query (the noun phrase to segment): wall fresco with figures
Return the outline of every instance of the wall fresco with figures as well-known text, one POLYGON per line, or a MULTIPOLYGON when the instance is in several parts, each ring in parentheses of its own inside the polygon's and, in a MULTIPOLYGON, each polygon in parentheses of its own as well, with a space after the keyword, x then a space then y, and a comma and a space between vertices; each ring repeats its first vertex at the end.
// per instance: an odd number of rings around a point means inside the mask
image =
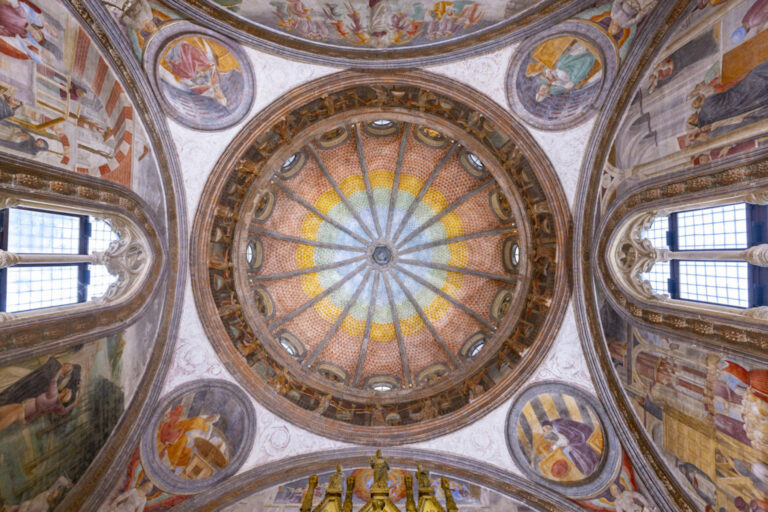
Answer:
POLYGON ((126 383, 138 379, 125 357, 126 339, 122 333, 55 353, 47 354, 0 368, 0 486, 0 510, 47 510, 57 504, 66 492, 78 481, 107 439, 131 397, 126 392, 126 383))
POLYGON ((655 445, 660 449, 668 465, 697 501, 702 510, 735 512, 768 510, 768 367, 755 361, 720 351, 711 350, 684 340, 670 338, 633 328, 628 329, 614 314, 606 314, 604 322, 612 361, 634 409, 655 445))
POLYGON ((134 161, 146 157, 149 149, 145 144, 134 144, 134 110, 121 85, 110 72, 109 67, 86 33, 63 5, 51 0, 25 1, 7 2, 0 6, 0 151, 108 179, 130 186, 134 161))
POLYGON ((679 155, 679 164, 698 165, 765 146, 768 127, 768 111, 765 106, 768 99, 768 29, 768 3, 763 0, 731 0, 723 2, 699 2, 673 35, 642 82, 616 139, 614 164, 620 169, 662 167, 667 156, 679 155))

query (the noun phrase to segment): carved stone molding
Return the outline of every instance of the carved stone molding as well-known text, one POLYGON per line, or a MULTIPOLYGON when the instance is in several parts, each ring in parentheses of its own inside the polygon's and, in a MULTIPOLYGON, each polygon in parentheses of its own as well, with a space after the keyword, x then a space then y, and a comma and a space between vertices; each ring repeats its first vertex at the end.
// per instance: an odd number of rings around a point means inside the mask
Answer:
POLYGON ((745 250, 678 252, 654 249, 648 240, 642 240, 641 231, 648 229, 660 210, 685 209, 686 205, 700 207, 703 199, 708 206, 742 200, 762 194, 762 190, 754 188, 768 186, 768 161, 762 160, 752 164, 732 169, 723 169, 675 178, 664 183, 652 182, 641 185, 627 196, 620 198, 609 210, 599 228, 601 235, 594 255, 605 254, 609 257, 594 257, 600 279, 605 285, 608 297, 617 309, 638 321, 695 336, 704 343, 759 354, 768 349, 768 334, 764 328, 765 320, 761 310, 745 312, 739 309, 716 305, 667 300, 657 295, 639 279, 638 274, 649 270, 654 262, 673 259, 742 260, 758 266, 768 266, 768 245, 757 245, 745 250), (635 265, 631 268, 625 268, 630 256, 624 257, 623 250, 630 254, 635 265), (700 183, 705 177, 709 185, 703 190, 700 183))
MULTIPOLYGON (((134 53, 131 44, 98 0, 68 0, 65 4, 80 23, 82 28, 99 48, 139 114, 135 122, 141 122, 149 138, 149 143, 161 178, 166 216, 164 224, 165 230, 164 249, 165 267, 160 275, 166 284, 165 295, 161 304, 163 311, 149 360, 134 397, 106 444, 83 476, 58 507, 62 510, 95 510, 118 476, 122 473, 131 454, 121 447, 137 443, 141 425, 147 423, 161 391, 165 373, 169 365, 180 318, 186 272, 187 236, 187 219, 180 166, 174 150, 174 144, 161 109, 134 53)), ((124 200, 119 201, 125 207, 128 203, 124 200)), ((102 189, 111 189, 107 183, 102 189)), ((136 311, 137 316, 144 311, 136 311)))
POLYGON ((671 512, 696 510, 693 500, 672 475, 642 426, 638 423, 619 383, 609 355, 600 320, 599 285, 595 278, 595 265, 599 252, 595 250, 597 227, 600 217, 601 178, 615 135, 643 77, 677 23, 682 22, 684 11, 694 9, 694 4, 686 0, 673 2, 660 2, 657 8, 638 32, 635 42, 636 51, 631 54, 622 68, 595 124, 593 139, 585 156, 582 177, 580 181, 576 207, 578 228, 574 231, 574 270, 577 305, 576 309, 582 342, 597 391, 620 436, 623 445, 635 462, 639 477, 646 482, 660 509, 671 512))

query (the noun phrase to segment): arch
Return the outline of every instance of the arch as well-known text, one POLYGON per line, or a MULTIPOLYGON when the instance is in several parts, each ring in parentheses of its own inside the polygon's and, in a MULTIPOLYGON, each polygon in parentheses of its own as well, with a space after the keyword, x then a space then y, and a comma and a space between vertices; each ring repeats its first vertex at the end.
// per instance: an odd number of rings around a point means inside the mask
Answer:
POLYGON ((75 344, 88 337, 97 336, 127 322, 131 323, 143 314, 155 292, 167 262, 166 244, 161 240, 156 220, 146 204, 132 192, 119 185, 106 183, 102 180, 55 169, 32 163, 21 164, 0 155, 0 195, 22 205, 51 207, 72 212, 98 214, 115 219, 123 225, 118 230, 124 232, 125 241, 140 247, 147 257, 138 274, 126 281, 127 286, 118 291, 114 299, 100 303, 94 302, 5 315, 0 330, 1 361, 8 361, 27 353, 56 347, 61 348, 75 344), (45 333, 41 340, 41 328, 45 333))
MULTIPOLYGON (((660 211, 671 212, 693 207, 704 207, 739 202, 762 202, 764 187, 768 186, 768 166, 759 160, 752 164, 736 167, 727 165, 708 170, 693 169, 663 178, 652 179, 637 185, 629 192, 615 201, 600 224, 598 249, 604 256, 596 262, 607 299, 626 316, 661 328, 695 336, 715 346, 731 345, 736 350, 763 352, 768 348, 768 337, 765 333, 764 308, 736 309, 725 306, 667 299, 654 294, 638 277, 639 271, 646 271, 652 263, 661 257, 648 241, 643 239, 642 230, 649 228, 649 223, 660 211)), ((754 246, 738 257, 755 264, 761 264, 759 246, 754 246)))
MULTIPOLYGON (((626 116, 628 109, 642 107, 645 97, 638 92, 655 58, 677 26, 688 28, 697 6, 680 2, 660 7, 653 43, 640 58, 637 68, 619 75, 618 83, 606 105, 610 113, 601 115, 596 126, 597 136, 589 148, 581 182, 578 205, 580 229, 576 237, 577 247, 590 247, 584 253, 577 255, 575 261, 582 342, 600 395, 619 430, 624 445, 633 456, 645 459, 648 468, 661 482, 656 491, 676 510, 697 510, 700 503, 680 475, 667 463, 661 447, 656 445, 641 419, 634 404, 629 400, 623 376, 628 359, 619 349, 630 345, 630 340, 610 338, 612 332, 628 332, 630 326, 637 325, 657 334, 662 333, 672 340, 676 339, 755 354, 759 351, 762 333, 745 323, 740 326, 728 323, 720 327, 711 322, 688 317, 677 310, 675 314, 645 305, 637 307, 628 300, 626 307, 613 301, 618 288, 602 280, 607 273, 604 241, 610 236, 607 219, 623 218, 614 207, 617 202, 623 202, 624 214, 640 205, 691 192, 682 182, 687 178, 711 172, 714 179, 696 191, 705 196, 708 187, 732 186, 753 176, 759 180, 762 174, 748 166, 742 168, 746 155, 721 160, 716 164, 681 160, 672 154, 655 168, 625 167, 624 160, 637 157, 619 152, 615 146, 617 133, 626 148, 635 149, 629 142, 641 136, 633 129, 645 126, 643 116, 626 116), (729 180, 726 166, 737 167, 729 180), (627 207, 626 199, 642 191, 627 207)), ((712 12, 696 13, 706 17, 712 12)), ((641 149, 647 157, 650 151, 641 149)), ((704 10, 711 7, 700 4, 704 10)))

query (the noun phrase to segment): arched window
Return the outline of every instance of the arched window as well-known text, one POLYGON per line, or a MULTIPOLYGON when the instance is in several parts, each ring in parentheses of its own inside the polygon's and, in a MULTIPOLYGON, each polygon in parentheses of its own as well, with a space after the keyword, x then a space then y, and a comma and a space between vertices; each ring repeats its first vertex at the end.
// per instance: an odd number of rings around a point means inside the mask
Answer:
POLYGON ((152 258, 145 237, 128 220, 116 215, 79 209, 62 205, 42 203, 30 200, 5 199, 4 208, 0 210, 0 311, 4 320, 47 313, 43 308, 77 306, 90 301, 104 303, 119 301, 144 278, 152 258))
POLYGON ((622 224, 612 239, 610 253, 615 257, 609 258, 614 275, 637 297, 643 300, 673 300, 684 301, 692 307, 697 303, 762 312, 768 301, 768 246, 764 243, 767 239, 768 211, 761 194, 754 193, 681 205, 670 212, 650 212, 638 213, 622 224))
POLYGON ((28 208, 7 208, 0 211, 2 234, 0 238, 0 250, 25 258, 14 265, 0 270, 0 311, 12 313, 40 308, 85 302, 104 295, 110 286, 117 278, 109 273, 105 264, 96 262, 97 255, 107 250, 111 242, 118 239, 119 235, 113 231, 108 222, 91 216, 28 208))
POLYGON ((765 306, 765 268, 750 262, 746 251, 763 243, 767 223, 766 206, 739 202, 711 207, 680 211, 664 216, 656 217, 645 235, 655 249, 668 252, 669 261, 656 261, 651 269, 640 277, 649 282, 654 292, 658 294, 668 293, 671 298, 743 308, 765 306))

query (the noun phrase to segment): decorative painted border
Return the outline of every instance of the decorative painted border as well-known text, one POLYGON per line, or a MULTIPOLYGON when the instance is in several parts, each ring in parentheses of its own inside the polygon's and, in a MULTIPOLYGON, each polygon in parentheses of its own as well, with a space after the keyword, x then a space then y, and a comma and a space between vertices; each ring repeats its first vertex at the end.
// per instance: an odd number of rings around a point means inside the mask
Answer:
POLYGON ((545 130, 563 130, 580 124, 595 115, 600 108, 606 96, 605 92, 610 88, 616 76, 619 65, 618 55, 612 41, 598 28, 584 21, 568 20, 525 41, 515 53, 510 63, 505 82, 507 99, 512 110, 534 127, 545 130), (599 53, 603 66, 603 75, 600 86, 591 104, 584 107, 576 114, 562 119, 550 120, 544 120, 527 109, 520 97, 520 92, 516 85, 518 77, 526 64, 530 54, 541 42, 560 36, 571 36, 583 39, 592 44, 599 53))
POLYGON ((559 381, 540 381, 526 387, 516 396, 507 416, 505 427, 507 446, 514 461, 519 469, 532 481, 556 491, 570 498, 579 500, 595 498, 605 491, 614 480, 621 469, 622 457, 622 449, 615 431, 607 418, 603 409, 596 397, 582 389, 559 381), (571 395, 590 406, 598 416, 604 434, 604 448, 599 470, 587 479, 585 483, 571 484, 566 483, 560 484, 549 479, 543 477, 531 469, 526 461, 525 455, 517 442, 512 442, 516 437, 517 423, 523 409, 529 402, 533 398, 539 394, 552 391, 564 393, 571 395))
MULTIPOLYGON (((382 451, 390 466, 415 470, 418 463, 431 472, 467 481, 485 487, 522 503, 538 511, 557 512, 584 512, 583 508, 564 498, 557 493, 520 476, 482 462, 458 456, 411 448, 386 448, 382 451)), ((281 484, 327 471, 339 464, 345 468, 369 467, 369 458, 375 450, 371 448, 346 448, 297 456, 266 464, 233 477, 217 487, 192 497, 174 508, 174 512, 210 512, 224 508, 251 495, 281 484)))
MULTIPOLYGON (((210 176, 203 193, 192 234, 192 279, 198 310, 206 332, 233 376, 257 399, 281 418, 323 435, 348 442, 402 444, 437 437, 471 423, 505 401, 514 391, 514 384, 525 381, 547 352, 569 299, 565 252, 571 220, 562 189, 549 161, 528 133, 500 106, 473 89, 449 79, 421 71, 381 74, 347 71, 300 86, 263 111, 238 134, 210 176), (314 412, 311 403, 301 405, 285 397, 295 388, 316 394, 305 375, 293 377, 284 356, 273 355, 263 340, 242 320, 250 314, 237 297, 232 268, 238 266, 239 252, 237 219, 247 217, 248 198, 259 189, 253 186, 272 175, 263 168, 283 162, 291 155, 293 140, 309 137, 307 127, 324 118, 333 124, 342 113, 347 118, 380 117, 382 112, 395 117, 413 116, 427 123, 435 121, 448 136, 461 140, 488 165, 500 168, 520 195, 529 218, 521 218, 521 224, 532 231, 536 247, 525 260, 533 265, 533 283, 519 298, 524 299, 523 314, 512 335, 491 351, 493 358, 484 360, 484 365, 511 364, 514 369, 469 404, 469 379, 447 382, 436 394, 449 393, 463 404, 442 412, 440 417, 406 425, 366 426, 334 420, 314 412), (266 376, 257 378, 238 348, 243 343, 265 364, 266 376)), ((395 408, 394 397, 385 404, 380 397, 360 405, 369 408, 395 408)), ((330 405, 347 397, 335 398, 337 391, 328 383, 320 394, 328 397, 330 405)))
POLYGON ((465 58, 501 48, 519 39, 533 35, 547 27, 573 16, 594 4, 594 0, 550 0, 534 10, 529 10, 521 15, 481 31, 451 40, 446 43, 384 50, 378 49, 343 48, 316 44, 249 21, 212 2, 204 0, 166 0, 167 4, 196 23, 229 35, 243 44, 287 58, 325 65, 373 69, 387 69, 417 67, 433 65, 465 58))
POLYGON ((143 66, 155 91, 155 95, 162 105, 166 113, 173 119, 183 125, 196 130, 207 131, 216 131, 228 128, 240 122, 250 111, 255 100, 255 85, 254 73, 249 60, 242 48, 232 41, 211 30, 194 24, 188 21, 175 21, 164 26, 152 36, 146 46, 143 57, 143 66), (158 61, 167 45, 186 36, 202 36, 218 42, 232 53, 242 68, 242 73, 244 80, 244 95, 242 100, 235 110, 220 120, 205 121, 191 119, 180 112, 170 103, 163 92, 157 72, 158 61))
POLYGON ((255 409, 250 399, 240 387, 228 381, 213 379, 202 379, 180 385, 174 389, 159 402, 141 437, 140 449, 142 465, 153 482, 170 494, 194 494, 210 488, 225 480, 237 472, 250 454, 255 440, 257 426, 255 409), (243 434, 243 444, 225 468, 210 478, 195 480, 181 478, 170 472, 157 458, 156 447, 157 430, 164 415, 171 405, 180 398, 192 392, 218 390, 226 393, 237 402, 242 411, 245 422, 243 434))

